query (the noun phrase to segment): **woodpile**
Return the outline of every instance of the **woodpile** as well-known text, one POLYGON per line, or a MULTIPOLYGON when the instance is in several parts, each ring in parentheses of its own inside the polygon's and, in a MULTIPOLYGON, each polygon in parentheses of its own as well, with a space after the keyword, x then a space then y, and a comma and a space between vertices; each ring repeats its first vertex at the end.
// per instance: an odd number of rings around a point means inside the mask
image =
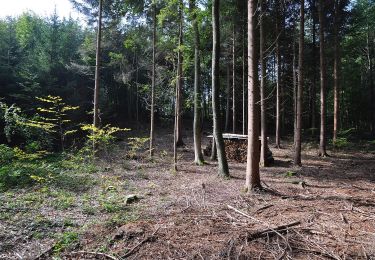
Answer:
MULTIPOLYGON (((246 163, 247 159, 247 139, 235 139, 233 138, 229 139, 224 137, 225 149, 228 161, 233 161, 241 163, 246 163)), ((266 159, 268 164, 272 164, 274 161, 274 159, 271 151, 268 147, 267 154, 267 159, 266 159)), ((204 155, 209 156, 211 155, 212 143, 212 137, 211 139, 208 146, 204 149, 204 155)))

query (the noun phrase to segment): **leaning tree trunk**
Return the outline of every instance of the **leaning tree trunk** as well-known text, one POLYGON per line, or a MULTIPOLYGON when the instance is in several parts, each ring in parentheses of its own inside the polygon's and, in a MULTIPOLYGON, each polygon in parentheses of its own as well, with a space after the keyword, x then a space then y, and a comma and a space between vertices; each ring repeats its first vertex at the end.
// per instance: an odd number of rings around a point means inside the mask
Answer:
POLYGON ((180 0, 179 7, 179 43, 178 54, 177 75, 177 97, 178 101, 177 120, 177 134, 176 132, 177 137, 176 138, 177 146, 183 146, 184 144, 183 140, 182 139, 182 90, 183 80, 182 76, 183 68, 183 59, 182 50, 181 48, 183 44, 183 13, 182 15, 183 9, 183 2, 184 1, 180 0))
POLYGON ((100 56, 101 52, 101 45, 102 23, 102 18, 103 0, 99 0, 99 8, 98 21, 97 32, 96 53, 95 77, 94 98, 94 107, 93 126, 97 128, 98 128, 100 124, 99 109, 99 104, 100 82, 100 68, 101 60, 100 56))
POLYGON ((320 100, 321 104, 320 131, 320 139, 319 152, 319 156, 327 156, 326 149, 326 92, 326 75, 325 52, 325 48, 324 25, 325 27, 324 20, 324 15, 323 0, 319 0, 319 4, 318 8, 320 28, 319 27, 320 47, 320 75, 321 95, 320 100))
POLYGON ((152 75, 151 96, 151 101, 150 114, 151 112, 150 119, 150 148, 149 146, 150 157, 152 157, 154 153, 154 126, 155 102, 154 104, 155 97, 155 93, 156 73, 156 21, 156 5, 155 0, 153 0, 153 29, 152 50, 152 75))
POLYGON ((298 76, 298 87, 296 95, 296 117, 295 140, 295 148, 294 165, 301 165, 301 143, 302 121, 302 102, 304 82, 304 74, 303 76, 304 70, 303 64, 304 48, 304 0, 301 0, 300 15, 300 22, 299 45, 299 52, 298 71, 299 69, 298 76))
POLYGON ((261 188, 259 165, 260 154, 259 143, 259 88, 257 85, 257 79, 258 77, 257 72, 258 64, 256 56, 256 43, 255 34, 256 22, 254 16, 256 5, 255 0, 248 0, 248 71, 248 144, 247 157, 246 180, 246 187, 247 191, 261 188))
POLYGON ((195 164, 202 165, 204 162, 201 146, 202 123, 201 116, 202 111, 201 106, 201 97, 200 76, 201 72, 200 65, 200 38, 197 19, 196 8, 195 0, 189 0, 189 5, 190 11, 192 15, 192 22, 194 33, 194 119, 193 126, 194 142, 195 164))
POLYGON ((214 137, 216 144, 219 169, 218 170, 219 175, 225 177, 229 177, 229 169, 226 157, 224 142, 221 129, 219 102, 219 83, 220 85, 219 76, 219 70, 220 48, 220 38, 219 15, 219 0, 213 0, 212 7, 213 46, 212 59, 212 97, 213 115, 214 137))
POLYGON ((333 142, 336 142, 337 138, 337 134, 339 130, 339 117, 340 111, 339 107, 340 91, 340 48, 339 34, 340 18, 340 2, 339 0, 335 0, 335 7, 334 30, 334 121, 333 138, 333 142))
POLYGON ((260 16, 260 58, 259 56, 261 70, 260 95, 261 118, 261 144, 260 161, 260 165, 264 167, 267 166, 267 130, 266 113, 265 90, 266 68, 266 63, 264 49, 265 46, 264 41, 264 13, 265 15, 264 9, 264 5, 263 0, 259 0, 259 4, 261 9, 260 16))
POLYGON ((277 69, 276 78, 277 81, 276 86, 276 124, 275 139, 275 143, 277 148, 281 148, 281 142, 280 144, 281 134, 281 61, 280 46, 280 42, 279 38, 280 38, 279 12, 279 8, 278 4, 276 0, 277 7, 276 8, 277 15, 276 16, 276 38, 277 36, 276 43, 276 71, 277 69))

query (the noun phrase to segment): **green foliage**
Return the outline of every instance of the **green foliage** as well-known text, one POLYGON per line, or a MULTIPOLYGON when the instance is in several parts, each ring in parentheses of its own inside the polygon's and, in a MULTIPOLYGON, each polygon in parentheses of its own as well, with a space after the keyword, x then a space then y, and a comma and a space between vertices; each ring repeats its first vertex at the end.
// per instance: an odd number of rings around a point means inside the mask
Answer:
MULTIPOLYGON (((88 132, 87 136, 90 142, 89 141, 89 146, 93 144, 99 149, 103 150, 108 153, 108 150, 113 146, 114 142, 116 139, 116 134, 123 132, 129 131, 130 129, 116 127, 110 126, 112 125, 107 125, 101 128, 96 127, 90 124, 87 124, 82 126, 81 127, 82 130, 88 132)), ((86 149, 83 149, 87 151, 87 146, 86 149)))
POLYGON ((337 139, 335 141, 331 140, 331 143, 334 147, 339 149, 346 148, 349 144, 348 138, 344 137, 337 137, 337 139))
POLYGON ((67 136, 73 134, 78 131, 71 126, 71 120, 67 118, 67 112, 74 111, 80 108, 77 106, 71 106, 64 103, 61 97, 48 95, 48 96, 43 98, 37 97, 36 99, 40 101, 44 104, 44 107, 38 107, 37 111, 44 115, 39 117, 35 120, 30 120, 25 122, 24 125, 37 128, 48 133, 53 134, 57 134, 60 141, 61 149, 64 150, 64 143, 67 136))
POLYGON ((295 172, 291 171, 287 171, 284 175, 285 177, 290 178, 294 177, 298 174, 295 172))
POLYGON ((354 128, 350 128, 348 129, 343 129, 338 132, 338 136, 336 140, 335 141, 331 140, 330 139, 330 144, 334 146, 335 148, 340 149, 346 148, 349 147, 350 143, 350 141, 349 141, 353 136, 354 135, 356 130, 354 128))
POLYGON ((63 232, 59 237, 59 239, 53 249, 54 253, 58 254, 67 249, 73 249, 73 248, 79 241, 79 237, 78 233, 74 232, 63 232))
POLYGON ((2 144, 0 144, 0 165, 3 165, 10 164, 13 160, 15 158, 15 154, 14 150, 6 145, 2 144))
POLYGON ((141 138, 138 137, 134 138, 128 138, 129 151, 127 153, 128 158, 135 159, 137 158, 137 154, 141 149, 145 147, 145 145, 149 140, 149 138, 144 138, 146 137, 141 138))

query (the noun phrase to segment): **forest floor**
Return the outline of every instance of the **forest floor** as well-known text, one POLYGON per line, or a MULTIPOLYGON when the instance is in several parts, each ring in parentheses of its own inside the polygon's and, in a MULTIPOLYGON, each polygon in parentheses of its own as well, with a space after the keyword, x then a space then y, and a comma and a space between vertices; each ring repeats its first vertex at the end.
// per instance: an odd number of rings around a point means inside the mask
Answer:
POLYGON ((276 160, 273 166, 261 169, 261 177, 265 191, 247 194, 244 190, 246 164, 230 162, 231 179, 227 180, 218 177, 216 161, 203 166, 194 166, 193 160, 192 138, 185 138, 186 146, 180 149, 178 171, 173 172, 171 163, 173 135, 163 131, 163 136, 157 136, 157 154, 153 161, 141 157, 136 160, 127 160, 121 150, 116 152, 110 162, 101 162, 101 170, 96 173, 67 176, 59 185, 50 186, 46 185, 25 189, 11 190, 0 195, 0 259, 208 259, 375 259, 375 151, 358 146, 355 150, 329 151, 330 157, 323 158, 317 157, 317 147, 305 144, 303 148, 303 167, 292 166, 292 144, 284 141, 282 149, 275 149, 270 146, 276 160), (126 203, 126 196, 134 194, 139 198, 132 203, 126 203))

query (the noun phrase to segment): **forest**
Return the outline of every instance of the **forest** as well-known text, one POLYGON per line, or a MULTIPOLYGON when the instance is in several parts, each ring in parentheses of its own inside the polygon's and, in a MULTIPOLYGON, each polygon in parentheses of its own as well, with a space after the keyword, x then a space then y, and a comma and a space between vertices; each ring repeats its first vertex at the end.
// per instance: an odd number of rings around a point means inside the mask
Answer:
POLYGON ((43 16, 30 10, 20 15, 0 18, 0 259, 322 259, 375 259, 375 0, 69 0, 83 18, 60 17, 57 12, 43 16))

